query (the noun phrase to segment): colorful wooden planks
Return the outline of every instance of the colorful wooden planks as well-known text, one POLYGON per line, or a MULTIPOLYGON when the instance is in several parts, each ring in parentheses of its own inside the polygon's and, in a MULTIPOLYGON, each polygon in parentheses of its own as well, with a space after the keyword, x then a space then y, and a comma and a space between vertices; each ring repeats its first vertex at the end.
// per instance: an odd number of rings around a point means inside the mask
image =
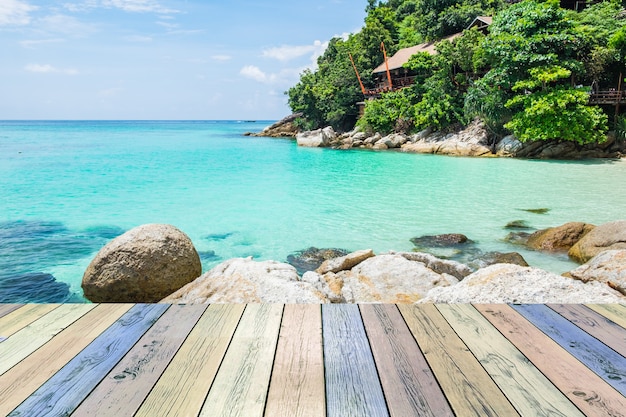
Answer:
POLYGON ((512 307, 560 345, 622 394, 626 396, 626 359, 607 346, 584 331, 545 305, 516 305, 512 307))
POLYGON ((136 305, 106 330, 88 346, 14 410, 8 415, 13 416, 28 416, 69 415, 145 332, 169 306, 160 304, 152 305, 136 305))
POLYGON ((589 416, 608 417, 626 417, 626 398, 609 385, 554 341, 525 319, 508 305, 479 305, 473 306, 479 311, 512 343, 562 392, 584 413, 589 416))

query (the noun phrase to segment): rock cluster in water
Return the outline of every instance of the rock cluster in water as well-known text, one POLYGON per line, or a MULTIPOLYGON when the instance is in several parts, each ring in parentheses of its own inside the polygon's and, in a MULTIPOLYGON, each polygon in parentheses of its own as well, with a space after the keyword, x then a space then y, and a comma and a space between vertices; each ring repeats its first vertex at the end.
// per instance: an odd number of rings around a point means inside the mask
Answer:
MULTIPOLYGON (((303 274, 291 264, 274 261, 255 261, 250 257, 227 260, 202 275, 195 268, 183 281, 177 281, 177 287, 158 299, 167 303, 397 303, 434 302, 438 303, 461 302, 494 303, 626 303, 626 221, 617 221, 595 227, 582 223, 572 223, 536 232, 524 244, 536 246, 536 250, 567 251, 577 247, 591 248, 595 255, 585 264, 561 276, 544 270, 527 266, 519 254, 482 254, 481 262, 474 261, 472 265, 438 257, 425 252, 393 252, 378 254, 369 249, 344 254, 339 250, 320 250, 312 248, 299 252, 315 261, 305 265, 303 274), (320 254, 340 254, 335 257, 328 256, 321 262, 320 254)), ((133 290, 133 302, 154 301, 153 287, 164 281, 172 284, 181 274, 171 269, 163 273, 164 265, 179 262, 177 244, 185 248, 181 252, 188 252, 189 241, 168 242, 168 250, 158 252, 144 249, 153 245, 143 232, 160 224, 140 227, 115 240, 101 251, 93 262, 102 270, 110 270, 114 264, 118 271, 125 269, 130 281, 140 275, 146 285, 144 290, 133 290), (149 264, 159 265, 153 272, 147 273, 145 267, 149 264), (143 274, 130 272, 135 264, 143 274)), ((415 242, 433 247, 455 247, 472 244, 471 240, 459 234, 416 237, 415 242)), ((119 296, 101 286, 93 289, 99 301, 119 301, 119 296)), ((117 287, 121 277, 109 274, 109 278, 117 287)), ((91 265, 86 277, 90 275, 91 265)))
POLYGON ((511 135, 503 138, 497 138, 490 134, 482 121, 476 119, 467 126, 451 132, 435 131, 429 128, 415 134, 395 133, 383 136, 379 133, 367 133, 358 129, 345 133, 337 133, 331 127, 310 131, 301 131, 294 122, 301 114, 293 114, 258 133, 250 134, 254 136, 287 137, 295 138, 299 146, 312 147, 326 147, 338 149, 370 149, 377 150, 394 149, 405 152, 463 156, 496 156, 551 159, 619 158, 626 155, 626 142, 617 140, 614 135, 608 135, 605 143, 582 145, 569 141, 539 141, 523 143, 511 135))

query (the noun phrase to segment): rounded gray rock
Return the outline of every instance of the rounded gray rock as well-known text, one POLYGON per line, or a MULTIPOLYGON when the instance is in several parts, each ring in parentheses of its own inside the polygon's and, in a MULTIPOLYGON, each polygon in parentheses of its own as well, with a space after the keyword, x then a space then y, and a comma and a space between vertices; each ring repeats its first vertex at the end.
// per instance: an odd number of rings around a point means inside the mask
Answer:
POLYGON ((82 282, 82 287, 86 298, 93 302, 156 302, 179 289, 202 274, 202 268, 199 256, 188 236, 174 226, 162 224, 147 224, 135 228, 114 239, 101 249, 85 271, 82 282))

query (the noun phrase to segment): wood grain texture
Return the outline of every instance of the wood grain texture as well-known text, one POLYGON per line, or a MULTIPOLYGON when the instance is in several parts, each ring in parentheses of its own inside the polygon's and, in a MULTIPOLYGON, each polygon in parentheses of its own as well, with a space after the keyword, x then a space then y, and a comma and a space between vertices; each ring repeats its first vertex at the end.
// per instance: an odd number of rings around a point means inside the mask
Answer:
POLYGON ((324 343, 324 353, 326 384, 327 412, 328 417, 389 416, 377 371, 369 344, 357 305, 339 304, 322 305, 322 320, 324 343))
POLYGON ((476 305, 475 307, 503 334, 557 387, 587 416, 610 417, 626 417, 626 398, 609 385, 532 324, 507 305, 498 304, 494 305, 476 305))
POLYGON ((0 339, 5 340, 10 336, 59 306, 59 304, 29 304, 15 310, 0 318, 0 339))
POLYGON ((69 325, 95 307, 91 304, 66 304, 55 309, 25 327, 11 336, 10 338, 0 345, 0 376, 51 339, 69 325))
POLYGON ((390 415, 394 417, 406 416, 441 417, 453 417, 453 413, 430 368, 400 313, 395 305, 381 304, 360 305, 361 313, 386 399, 390 415))
POLYGON ((0 318, 23 306, 23 304, 0 304, 0 318))
POLYGON ((559 344, 571 354, 577 358, 623 395, 626 395, 626 359, 558 314, 553 310, 544 305, 514 305, 513 308, 559 344))
POLYGON ((248 304, 246 308, 222 363, 203 406, 200 415, 209 417, 224 416, 259 417, 263 414, 283 311, 283 305, 273 304, 248 304))
POLYGON ((69 415, 114 366, 128 351, 169 306, 160 304, 135 305, 81 352, 11 413, 10 416, 46 416, 69 415))
POLYGON ((600 314, 617 324, 626 329, 626 309, 623 305, 609 304, 604 304, 600 305, 596 304, 588 304, 587 307, 600 314))
POLYGON ((91 393, 72 414, 73 417, 85 416, 112 417, 133 416, 157 381, 196 323, 207 307, 206 305, 183 306, 179 305, 172 305, 142 337, 121 361, 117 364, 100 384, 91 393))
POLYGON ((521 416, 584 417, 582 413, 516 348, 475 309, 468 304, 437 305, 438 309, 465 343, 516 409, 521 416))
POLYGON ((421 305, 398 305, 399 309, 439 382, 452 408, 456 415, 466 417, 473 416, 480 417, 493 416, 510 417, 519 415, 491 378, 437 309, 435 305, 423 304, 421 305))
POLYGON ((325 417, 325 392, 321 316, 321 305, 286 305, 284 309, 265 412, 266 417, 325 417))
POLYGON ((244 310, 245 305, 227 305, 221 304, 208 307, 175 356, 172 360, 159 380, 136 414, 139 417, 151 417, 159 415, 165 415, 169 417, 180 417, 197 416, 201 408, 244 310))
POLYGON ((56 336, 50 341, 0 377, 0 415, 6 415, 40 387, 48 379, 64 366, 114 322, 130 309, 132 305, 128 304, 105 304, 97 306, 56 336))
POLYGON ((558 305, 547 305, 552 309, 571 322, 575 324, 580 328, 620 354, 626 357, 626 329, 618 325, 601 315, 581 305, 566 305, 560 304, 558 305))

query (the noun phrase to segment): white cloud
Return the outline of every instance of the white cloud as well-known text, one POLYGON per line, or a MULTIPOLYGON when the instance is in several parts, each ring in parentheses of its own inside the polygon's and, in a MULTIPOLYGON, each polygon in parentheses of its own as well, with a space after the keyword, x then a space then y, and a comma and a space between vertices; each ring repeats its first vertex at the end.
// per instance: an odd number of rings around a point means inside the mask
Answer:
POLYGON ((284 45, 280 47, 275 47, 267 49, 262 52, 263 56, 279 60, 280 61, 287 61, 306 55, 311 54, 314 56, 320 56, 328 46, 328 42, 322 42, 317 40, 311 45, 306 45, 294 46, 284 45))
POLYGON ((2 0, 0 3, 0 26, 17 25, 25 25, 29 24, 31 19, 29 13, 39 8, 19 0, 2 0))
POLYGON ((269 82, 270 77, 262 71, 259 67, 253 65, 249 65, 244 67, 240 70, 240 74, 247 78, 255 80, 259 82, 269 82))
POLYGON ((62 69, 57 68, 49 64, 29 64, 24 67, 25 70, 29 72, 45 74, 46 73, 53 73, 69 75, 77 75, 79 72, 75 69, 72 68, 62 69))
POLYGON ((96 32, 96 27, 81 22, 77 19, 71 16, 60 14, 53 14, 55 15, 50 15, 37 20, 37 23, 40 27, 48 32, 59 33, 67 35, 81 37, 96 32))
POLYGON ((115 87, 111 88, 105 89, 98 91, 98 96, 103 97, 113 97, 119 95, 119 93, 123 92, 124 90, 123 88, 115 87))
POLYGON ((153 40, 152 37, 148 36, 136 35, 132 35, 134 36, 127 36, 125 39, 130 42, 140 42, 138 43, 150 42, 153 40))

